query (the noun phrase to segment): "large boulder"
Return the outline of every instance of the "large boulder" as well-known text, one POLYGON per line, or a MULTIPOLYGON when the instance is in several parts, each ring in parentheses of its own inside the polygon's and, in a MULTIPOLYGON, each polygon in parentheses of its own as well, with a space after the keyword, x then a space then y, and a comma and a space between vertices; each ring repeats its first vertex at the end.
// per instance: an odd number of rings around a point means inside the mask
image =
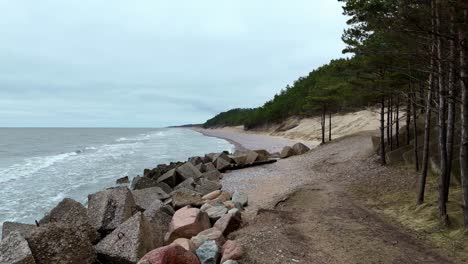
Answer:
POLYGON ((200 178, 202 174, 191 162, 186 162, 188 163, 185 163, 176 169, 177 173, 183 177, 184 179, 188 179, 191 178, 196 179, 200 178))
POLYGON ((116 263, 118 264, 135 263, 147 253, 156 247, 156 238, 151 225, 144 215, 140 212, 138 212, 98 243, 95 248, 101 263, 116 263))
POLYGON ((258 156, 256 160, 257 162, 261 162, 268 161, 270 154, 267 150, 261 149, 257 150, 253 150, 258 154, 258 156))
POLYGON ((155 238, 156 239, 155 244, 156 247, 160 247, 164 245, 164 238, 165 234, 169 231, 169 227, 174 213, 172 207, 163 204, 159 201, 155 201, 144 213, 144 215, 152 226, 155 238))
POLYGON ((21 234, 17 232, 13 232, 6 237, 0 241, 0 264, 36 264, 31 251, 29 247, 28 243, 21 234))
POLYGON ((215 170, 217 170, 215 165, 211 162, 208 162, 204 164, 204 168, 205 172, 209 172, 215 170))
POLYGON ((247 155, 243 154, 244 155, 237 155, 232 157, 232 159, 235 163, 238 166, 242 166, 246 165, 247 159, 247 155))
POLYGON ((180 245, 173 244, 171 245, 155 249, 145 255, 137 264, 200 264, 200 262, 196 255, 180 246, 180 245))
POLYGON ((175 212, 170 225, 168 233, 166 235, 165 239, 166 243, 170 243, 179 238, 187 238, 189 239, 202 231, 207 229, 211 227, 209 219, 207 213, 203 212, 196 208, 184 207, 175 212))
POLYGON ((219 229, 223 234, 226 237, 231 233, 239 229, 242 223, 241 212, 236 212, 238 213, 230 213, 226 214, 223 216, 217 221, 216 222, 213 227, 219 229))
POLYGON ((198 156, 194 156, 196 157, 190 157, 188 160, 188 162, 192 163, 195 167, 196 166, 200 164, 203 164, 203 158, 198 156))
POLYGON ((160 164, 156 166, 158 167, 151 169, 145 169, 143 175, 146 177, 156 180, 161 176, 172 169, 174 169, 184 163, 180 162, 172 162, 169 164, 160 164))
POLYGON ((21 234, 24 237, 28 236, 37 226, 36 225, 26 224, 14 222, 8 222, 8 221, 3 223, 2 230, 2 239, 6 238, 9 234, 13 232, 17 232, 21 234))
POLYGON ((223 245, 222 250, 222 255, 221 262, 219 263, 224 263, 229 260, 240 260, 242 257, 244 252, 242 246, 234 241, 230 240, 229 240, 223 245))
POLYGON ((179 189, 184 188, 192 190, 196 190, 195 189, 196 184, 194 179, 192 178, 188 178, 182 182, 175 187, 174 190, 178 190, 179 189))
POLYGON ((235 203, 239 204, 243 207, 245 207, 248 203, 248 195, 246 193, 235 191, 232 196, 232 201, 235 203))
POLYGON ((88 236, 89 240, 93 243, 97 242, 100 236, 94 227, 90 224, 87 213, 87 209, 80 203, 74 200, 69 198, 65 198, 54 208, 45 216, 38 222, 42 225, 49 223, 62 223, 70 225, 74 227, 88 236))
POLYGON ((215 160, 216 167, 219 171, 223 171, 227 169, 231 166, 230 162, 223 158, 219 158, 215 160))
POLYGON ((136 206, 138 207, 138 209, 143 211, 148 209, 148 208, 154 201, 159 200, 164 200, 170 198, 170 197, 171 196, 164 192, 161 188, 157 187, 150 187, 152 188, 147 188, 139 190, 136 190, 132 191, 136 206))
POLYGON ((207 179, 213 181, 217 181, 221 178, 221 174, 216 168, 213 170, 209 171, 202 174, 202 178, 205 179, 207 179))
POLYGON ((216 198, 212 200, 207 201, 207 203, 211 205, 215 205, 221 203, 221 204, 227 201, 231 200, 231 194, 227 192, 223 191, 222 191, 220 195, 216 198))
POLYGON ((248 151, 246 154, 246 159, 245 164, 251 165, 252 164, 256 161, 259 156, 260 155, 256 152, 252 151, 248 151))
POLYGON ((172 206, 176 209, 181 208, 187 206, 193 206, 198 207, 202 205, 203 203, 202 195, 199 193, 189 189, 183 188, 177 190, 172 193, 172 206))
POLYGON ((132 181, 131 184, 131 188, 132 190, 136 190, 154 187, 158 186, 157 185, 157 181, 147 177, 136 176, 132 181))
POLYGON ((210 228, 201 232, 197 235, 191 238, 191 240, 196 250, 197 249, 206 241, 211 240, 212 240, 216 242, 220 248, 225 242, 225 238, 220 230, 216 228, 210 228))
POLYGON ((157 182, 160 183, 164 183, 173 188, 177 185, 178 175, 176 169, 172 169, 170 170, 158 178, 157 182))
POLYGON ((51 223, 39 227, 33 230, 26 238, 36 263, 41 264, 55 263, 72 264, 93 264, 96 260, 96 255, 92 243, 88 240, 88 235, 81 232, 72 226, 61 223, 51 223))
POLYGON ((211 181, 207 179, 201 178, 198 185, 195 188, 195 190, 203 195, 205 195, 214 191, 219 190, 223 187, 222 186, 219 182, 213 181, 211 181))
POLYGON ((220 255, 220 249, 216 242, 212 240, 208 240, 203 243, 196 251, 196 253, 199 259, 201 264, 215 264, 219 263, 220 255))
POLYGON ((292 147, 296 155, 301 155, 306 153, 311 149, 305 145, 301 143, 297 143, 292 146, 292 147))
POLYGON ((292 147, 288 146, 285 146, 282 150, 280 154, 280 158, 282 158, 282 159, 290 157, 295 155, 295 152, 292 147))
POLYGON ((172 192, 173 190, 167 183, 161 182, 157 184, 157 187, 161 188, 164 192, 168 194, 172 192))
POLYGON ((124 176, 124 177, 119 178, 116 180, 116 184, 128 184, 129 182, 129 178, 128 176, 124 176))
POLYGON ((114 188, 110 188, 94 194, 88 195, 88 217, 92 226, 102 234, 108 234, 133 215, 137 208, 131 191, 126 187, 118 187, 114 188))

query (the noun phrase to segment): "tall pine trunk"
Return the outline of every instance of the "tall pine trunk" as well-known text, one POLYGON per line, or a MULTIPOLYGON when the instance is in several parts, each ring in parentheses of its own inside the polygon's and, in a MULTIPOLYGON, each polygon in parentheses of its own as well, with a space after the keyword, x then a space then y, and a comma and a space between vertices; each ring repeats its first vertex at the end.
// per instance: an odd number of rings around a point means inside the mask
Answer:
POLYGON ((332 128, 332 114, 330 110, 329 112, 329 141, 332 141, 332 130, 331 132, 332 128))
POLYGON ((385 144, 385 99, 383 95, 381 99, 380 119, 380 155, 381 163, 382 165, 386 165, 386 161, 385 144))
POLYGON ((411 136, 410 138, 411 130, 411 92, 408 92, 407 96, 406 115, 406 145, 408 145, 410 144, 411 136))
POLYGON ((399 120, 400 117, 399 116, 400 97, 399 93, 397 97, 396 108, 396 118, 395 116, 396 122, 396 147, 398 148, 400 147, 399 136, 400 125, 399 120))
POLYGON ((447 179, 447 138, 446 115, 447 111, 446 107, 446 90, 444 81, 443 46, 443 42, 440 35, 441 31, 441 8, 440 3, 436 3, 436 22, 437 34, 436 38, 437 46, 438 75, 439 104, 438 113, 438 132, 439 130, 438 143, 440 164, 439 187, 438 185, 439 196, 438 201, 439 217, 445 225, 448 225, 448 219, 445 196, 447 179))
POLYGON ((391 94, 390 98, 389 107, 389 115, 390 133, 390 139, 389 137, 390 145, 390 151, 394 150, 393 149, 393 97, 391 94))
POLYGON ((452 38, 449 39, 449 60, 448 87, 448 107, 447 130, 447 140, 446 144, 447 154, 447 171, 445 187, 445 201, 448 202, 449 193, 450 187, 450 182, 452 170, 454 137, 455 127, 456 109, 455 105, 456 105, 455 99, 456 93, 455 56, 456 52, 455 41, 455 11, 453 5, 450 9, 450 27, 449 31, 452 38))
POLYGON ((417 111, 416 96, 415 92, 412 92, 412 106, 413 120, 413 124, 414 144, 414 152, 415 166, 415 170, 418 171, 419 171, 420 167, 419 162, 419 158, 418 147, 419 149, 417 130, 417 111))
POLYGON ((322 111, 321 125, 322 129, 322 144, 326 143, 325 142, 325 131, 326 127, 325 123, 326 119, 326 106, 324 103, 322 111))
POLYGON ((461 107, 461 140, 459 158, 460 156, 460 164, 463 195, 463 202, 464 224, 467 229, 468 227, 468 38, 468 14, 467 5, 464 0, 460 0, 460 4, 464 5, 463 18, 463 23, 461 23, 458 30, 459 32, 459 40, 461 44, 460 49, 460 77, 461 99, 462 104, 461 107))
MULTIPOLYGON (((428 170, 429 154, 430 141, 431 125, 432 103, 432 97, 434 90, 435 84, 434 80, 435 66, 435 52, 436 50, 434 37, 432 37, 431 42, 432 42, 431 46, 430 71, 428 79, 428 89, 426 97, 425 108, 425 121, 424 132, 423 153, 422 168, 419 180, 419 190, 417 200, 418 206, 424 202, 425 188, 428 170)), ((435 27, 434 14, 434 0, 430 2, 433 15, 431 20, 433 31, 435 27)))

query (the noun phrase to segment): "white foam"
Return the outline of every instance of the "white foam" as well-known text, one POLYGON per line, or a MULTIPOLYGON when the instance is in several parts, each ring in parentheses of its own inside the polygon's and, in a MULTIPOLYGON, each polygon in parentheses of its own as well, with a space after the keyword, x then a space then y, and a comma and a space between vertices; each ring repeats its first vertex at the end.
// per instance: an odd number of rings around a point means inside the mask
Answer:
POLYGON ((2 183, 20 178, 29 176, 41 170, 51 166, 56 163, 65 160, 70 157, 78 155, 76 152, 71 152, 69 153, 40 157, 27 158, 21 163, 14 164, 9 167, 5 168, 0 168, 0 183, 2 183))

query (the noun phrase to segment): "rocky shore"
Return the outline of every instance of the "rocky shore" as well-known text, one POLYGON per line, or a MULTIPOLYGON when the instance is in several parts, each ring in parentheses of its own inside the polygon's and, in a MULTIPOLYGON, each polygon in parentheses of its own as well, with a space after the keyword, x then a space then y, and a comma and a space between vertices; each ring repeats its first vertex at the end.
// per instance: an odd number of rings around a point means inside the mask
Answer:
POLYGON ((238 191, 230 192, 224 191, 220 182, 224 174, 234 170, 273 163, 280 159, 309 152, 309 147, 297 142, 293 147, 285 146, 280 153, 270 153, 266 150, 249 150, 244 148, 232 154, 227 152, 206 154, 202 157, 190 157, 187 162, 177 162, 159 165, 155 168, 144 170, 143 176, 137 176, 130 182, 128 176, 116 180, 117 186, 89 195, 86 207, 74 200, 67 198, 62 201, 34 225, 11 222, 4 222, 0 246, 0 264, 40 264, 44 263, 85 264, 89 263, 144 264, 197 263, 206 264, 234 264, 241 259, 244 251, 241 245, 233 240, 229 240, 229 235, 242 226, 243 212, 249 201, 247 194, 238 191))

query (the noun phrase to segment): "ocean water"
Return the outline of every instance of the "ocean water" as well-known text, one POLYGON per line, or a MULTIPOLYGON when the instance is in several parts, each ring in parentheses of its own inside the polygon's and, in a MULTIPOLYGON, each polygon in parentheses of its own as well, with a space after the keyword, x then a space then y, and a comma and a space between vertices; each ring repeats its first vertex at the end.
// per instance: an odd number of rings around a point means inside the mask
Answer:
POLYGON ((232 145, 225 140, 204 136, 192 130, 175 128, 155 129, 47 128, 0 128, 0 225, 5 221, 16 221, 26 223, 32 223, 39 219, 65 197, 72 198, 86 204, 88 194, 110 187, 115 186, 116 179, 127 175, 131 177, 142 174, 144 168, 152 168, 159 164, 187 160, 188 157, 207 153, 233 149, 232 145))

